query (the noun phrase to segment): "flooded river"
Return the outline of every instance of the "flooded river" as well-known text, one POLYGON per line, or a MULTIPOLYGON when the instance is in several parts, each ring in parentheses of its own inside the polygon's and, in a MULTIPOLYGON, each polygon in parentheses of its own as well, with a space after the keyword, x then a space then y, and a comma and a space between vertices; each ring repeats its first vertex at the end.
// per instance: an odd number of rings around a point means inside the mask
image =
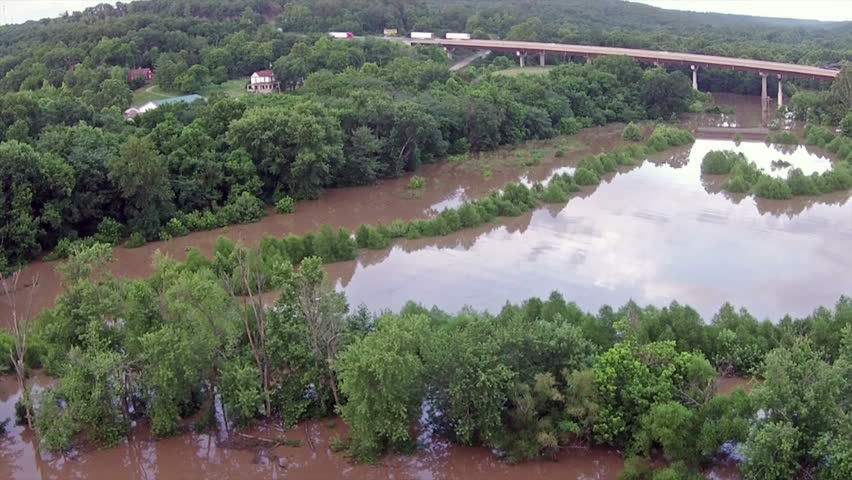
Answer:
MULTIPOLYGON (((741 151, 770 174, 787 175, 781 160, 810 173, 830 169, 832 160, 825 152, 807 147, 779 147, 763 145, 759 98, 725 97, 738 110, 735 115, 700 116, 689 120, 698 139, 694 145, 654 156, 642 164, 607 175, 601 185, 581 191, 566 204, 545 206, 525 215, 439 238, 399 241, 386 250, 362 250, 355 261, 328 265, 330 280, 355 305, 363 303, 373 310, 397 309, 409 300, 455 312, 467 304, 496 311, 507 301, 516 302, 556 290, 591 311, 605 304, 620 305, 631 299, 643 304, 665 305, 674 300, 692 305, 707 319, 726 301, 746 307, 756 316, 776 319, 785 314, 806 315, 819 305, 831 306, 841 294, 852 294, 852 279, 847 270, 852 261, 852 204, 849 192, 780 202, 721 192, 722 177, 701 175, 700 163, 705 153, 716 148, 741 151), (744 135, 740 145, 734 144, 734 125, 744 135)), ((486 449, 456 447, 432 438, 414 455, 388 458, 380 467, 352 466, 344 456, 329 451, 328 440, 346 427, 339 420, 331 429, 326 422, 308 423, 284 435, 301 441, 301 447, 237 448, 240 443, 219 434, 189 434, 154 442, 143 424, 136 427, 133 439, 113 449, 54 456, 36 454, 30 435, 11 425, 8 437, 0 441, 0 478, 20 479, 39 478, 122 478, 341 478, 364 479, 546 478, 615 479, 623 464, 618 451, 566 447, 556 462, 531 462, 516 466, 502 464, 486 449)), ((112 272, 123 277, 144 277, 151 273, 151 255, 158 249, 181 260, 190 245, 210 254, 217 237, 223 234, 246 245, 256 246, 264 234, 280 236, 314 230, 325 224, 355 229, 359 224, 427 217, 512 181, 545 181, 556 171, 570 171, 583 156, 622 145, 620 125, 589 129, 572 138, 565 157, 548 156, 540 166, 520 169, 512 165, 516 154, 509 149, 490 155, 491 162, 506 168, 483 168, 483 162, 431 165, 417 172, 428 180, 425 190, 413 194, 406 189, 407 178, 392 180, 376 186, 329 190, 320 201, 299 203, 295 215, 272 215, 257 223, 195 234, 165 242, 155 242, 138 249, 116 248, 112 272)), ((49 308, 62 289, 55 262, 34 262, 24 273, 25 284, 39 277, 34 309, 49 308)), ((8 377, 0 378, 0 421, 11 416, 18 386, 8 377)), ((728 464, 707 474, 717 480, 736 478, 736 468, 728 464)), ((7 322, 8 301, 1 301, 0 318, 7 322)), ((250 435, 275 436, 280 432, 259 430, 250 435)), ((732 383, 721 382, 721 390, 730 391, 732 383)))

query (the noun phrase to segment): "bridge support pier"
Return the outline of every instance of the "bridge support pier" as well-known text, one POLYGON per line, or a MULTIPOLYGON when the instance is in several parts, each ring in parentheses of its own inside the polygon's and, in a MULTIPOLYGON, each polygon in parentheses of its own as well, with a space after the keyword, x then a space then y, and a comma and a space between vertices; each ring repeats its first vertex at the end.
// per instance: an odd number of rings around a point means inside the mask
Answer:
POLYGON ((783 84, 782 75, 778 73, 778 86, 777 101, 777 105, 779 109, 783 106, 783 84))
POLYGON ((451 59, 453 58, 453 49, 446 47, 444 47, 444 50, 448 58, 451 59))
POLYGON ((692 73, 692 86, 694 90, 698 90, 698 80, 697 73, 698 69, 696 65, 691 65, 692 73))
POLYGON ((761 100, 762 102, 762 108, 763 112, 766 112, 768 105, 767 82, 767 74, 760 72, 759 74, 761 78, 762 88, 761 100))
POLYGON ((543 52, 539 54, 539 58, 540 66, 545 66, 545 55, 543 52))
POLYGON ((519 58, 520 67, 523 68, 525 67, 525 54, 522 52, 518 51, 517 54, 519 58))

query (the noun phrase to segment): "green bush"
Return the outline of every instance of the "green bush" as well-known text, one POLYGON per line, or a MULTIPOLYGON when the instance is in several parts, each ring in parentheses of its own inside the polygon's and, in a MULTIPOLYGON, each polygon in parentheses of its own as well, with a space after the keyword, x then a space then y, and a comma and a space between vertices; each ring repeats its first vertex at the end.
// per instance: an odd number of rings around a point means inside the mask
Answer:
POLYGON ((356 240, 358 248, 379 249, 383 249, 390 245, 391 238, 389 232, 385 227, 387 233, 383 233, 376 229, 363 223, 358 229, 356 235, 356 240))
POLYGON ((724 190, 735 193, 745 193, 749 192, 751 188, 751 184, 740 174, 735 174, 730 177, 723 185, 724 190))
POLYGON ((563 203, 568 201, 569 197, 569 193, 565 191, 559 183, 551 181, 540 196, 541 200, 547 203, 563 203))
POLYGON ((583 128, 583 124, 575 117, 563 117, 560 121, 558 125, 558 129, 560 133, 567 135, 573 135, 579 132, 583 128))
POLYGON ((693 142, 694 138, 691 133, 683 129, 667 125, 658 125, 649 138, 648 145, 652 151, 659 152, 667 149, 671 147, 685 145, 693 142))
POLYGON ((282 214, 289 214, 295 212, 295 200, 291 197, 285 195, 278 200, 275 205, 277 213, 282 214))
POLYGON ((14 366, 11 355, 15 347, 15 341, 13 336, 8 332, 4 330, 0 330, 0 374, 6 374, 14 371, 14 366))
POLYGON ((139 232, 132 232, 128 240, 125 244, 125 248, 137 248, 143 246, 146 242, 144 235, 139 232))
POLYGON ((754 186, 755 195, 765 198, 774 199, 788 199, 792 198, 792 193, 790 187, 785 180, 769 176, 770 175, 763 175, 754 186))
POLYGON ((835 136, 833 132, 826 127, 808 124, 805 130, 805 143, 808 145, 813 145, 821 147, 825 147, 834 140, 835 136))
POLYGON ((618 480, 647 480, 651 478, 653 471, 649 461, 643 457, 633 456, 624 460, 624 468, 618 477, 618 480))
POLYGON ((626 140, 633 141, 637 142, 643 139, 641 128, 636 124, 634 122, 630 122, 624 129, 622 133, 622 138, 626 140))
POLYGON ((577 185, 585 186, 588 185, 597 185, 600 183, 600 179, 598 175, 593 171, 589 169, 585 168, 578 168, 574 176, 574 180, 577 185))
POLYGON ((351 437, 342 437, 338 433, 329 440, 329 449, 333 452, 337 453, 338 452, 344 451, 349 449, 351 445, 351 437))
POLYGON ((841 131, 843 136, 848 138, 852 138, 852 112, 848 112, 840 122, 841 131))
POLYGON ((105 217, 98 225, 97 232, 94 236, 95 241, 112 245, 118 245, 120 242, 124 233, 124 226, 113 218, 109 217, 105 217))
POLYGON ((189 233, 189 229, 177 218, 171 218, 164 228, 165 231, 172 237, 178 237, 187 235, 189 233))
POLYGON ((817 183, 813 177, 805 176, 802 171, 803 170, 797 168, 789 172, 787 182, 793 195, 816 195, 820 193, 817 183))
POLYGON ((799 140, 792 132, 784 131, 779 133, 770 135, 766 137, 766 142, 772 144, 778 144, 799 145, 799 140))
POLYGON ((217 211, 216 215, 220 222, 226 225, 231 224, 242 224, 255 222, 260 220, 266 213, 263 202, 249 192, 244 192, 235 199, 217 211))
POLYGON ((707 152, 702 161, 701 167, 702 173, 715 174, 729 174, 736 163, 741 161, 745 163, 746 157, 741 153, 736 153, 730 150, 722 151, 714 151, 707 152))
POLYGON ((417 175, 413 175, 410 180, 407 188, 412 190, 421 189, 425 187, 426 181, 424 177, 417 175))

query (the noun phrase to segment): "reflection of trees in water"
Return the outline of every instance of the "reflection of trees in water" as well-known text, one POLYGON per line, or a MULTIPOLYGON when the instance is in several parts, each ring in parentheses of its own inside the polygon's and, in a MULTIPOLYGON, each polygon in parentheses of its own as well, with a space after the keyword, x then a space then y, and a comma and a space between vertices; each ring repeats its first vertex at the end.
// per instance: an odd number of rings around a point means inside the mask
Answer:
POLYGON ((801 214, 815 205, 840 206, 844 205, 852 195, 848 192, 837 192, 815 196, 796 196, 789 200, 778 200, 768 199, 747 194, 729 192, 723 189, 724 183, 728 180, 729 175, 715 175, 701 174, 701 182, 704 189, 709 194, 721 194, 735 205, 740 204, 744 198, 753 196, 758 213, 762 216, 767 214, 777 217, 784 215, 790 218, 801 214))
POLYGON ((665 152, 652 155, 648 158, 648 161, 655 165, 667 165, 673 168, 678 169, 686 166, 689 162, 692 145, 685 146, 679 147, 673 150, 668 150, 665 152))
MULTIPOLYGON (((795 152, 799 148, 799 144, 776 144, 778 143, 772 145, 774 150, 786 155, 789 155, 795 152)), ((812 153, 809 150, 808 153, 812 153)))

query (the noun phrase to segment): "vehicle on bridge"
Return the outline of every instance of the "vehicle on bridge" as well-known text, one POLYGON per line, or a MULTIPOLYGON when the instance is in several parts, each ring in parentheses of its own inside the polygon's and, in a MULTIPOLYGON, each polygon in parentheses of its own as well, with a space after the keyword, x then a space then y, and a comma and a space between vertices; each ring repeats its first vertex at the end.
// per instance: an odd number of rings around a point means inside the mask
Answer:
POLYGON ((471 38, 471 34, 467 33, 446 33, 445 38, 448 40, 470 40, 471 38))
POLYGON ((332 38, 341 39, 353 39, 355 35, 351 32, 329 32, 329 34, 332 38))
POLYGON ((410 37, 410 38, 415 39, 433 39, 435 35, 431 32, 411 32, 410 37))

